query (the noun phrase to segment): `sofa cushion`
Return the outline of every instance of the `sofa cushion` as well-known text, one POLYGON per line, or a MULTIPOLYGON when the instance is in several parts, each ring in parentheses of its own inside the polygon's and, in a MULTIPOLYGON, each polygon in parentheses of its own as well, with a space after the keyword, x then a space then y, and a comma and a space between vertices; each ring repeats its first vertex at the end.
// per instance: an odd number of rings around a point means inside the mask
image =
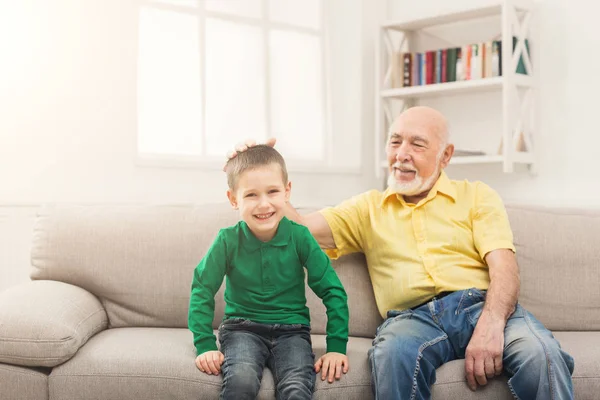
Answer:
MULTIPOLYGON (((138 398, 163 400, 169 398, 197 400, 218 398, 222 377, 203 374, 197 369, 194 362, 196 356, 191 333, 185 329, 153 328, 118 328, 104 331, 94 337, 68 362, 53 369, 49 379, 50 394, 52 398, 64 400, 85 398, 91 400, 138 398)), ((362 400, 370 397, 370 375, 366 355, 372 340, 361 338, 351 338, 349 345, 350 371, 338 382, 331 384, 317 379, 315 399, 342 398, 346 400, 362 400)), ((274 399, 274 384, 270 371, 265 369, 258 399, 274 399)), ((313 342, 316 358, 323 354, 326 340, 320 335, 314 335, 313 342)))
POLYGON ((106 328, 107 318, 103 307, 93 295, 78 287, 56 281, 34 281, 15 286, 0 292, 0 362, 26 366, 41 366, 52 367, 70 359, 86 341, 97 332, 106 328))
MULTIPOLYGON (((203 374, 194 365, 195 353, 190 332, 184 329, 152 328, 120 328, 103 331, 94 337, 69 361, 53 370, 49 378, 51 398, 70 399, 122 399, 131 398, 133 392, 136 398, 155 399, 175 398, 180 399, 213 399, 218 397, 222 378, 203 374)), ((563 348, 575 358, 574 386, 577 399, 588 400, 596 399, 600 389, 600 332, 556 332, 556 336, 563 348)), ((339 381, 331 384, 318 379, 314 399, 371 399, 370 376, 367 353, 372 341, 364 338, 351 338, 349 344, 350 372, 339 381)), ((472 392, 466 384, 464 376, 464 360, 456 360, 442 366, 437 372, 437 381, 432 390, 432 398, 450 400, 491 398, 508 400, 512 398, 504 376, 494 379, 486 386, 472 392)), ((264 373, 259 399, 274 399, 273 377, 267 368, 264 373)), ((325 352, 325 338, 321 335, 313 335, 313 346, 317 358, 325 352)))
MULTIPOLYGON (((352 254, 333 261, 332 264, 338 275, 348 295, 348 302, 350 317, 350 336, 374 338, 377 327, 381 324, 382 320, 377 308, 374 298, 373 290, 364 255, 360 254, 352 254)), ((312 332, 325 335, 327 319, 326 309, 321 300, 307 286, 307 305, 310 309, 312 332)))
POLYGON ((575 361, 575 367, 573 375, 573 382, 575 398, 579 400, 595 400, 599 398, 600 388, 600 332, 553 332, 554 336, 560 343, 563 349, 573 357, 575 361))
MULTIPOLYGON (((187 327, 187 316, 193 271, 213 241, 219 229, 235 224, 239 216, 228 203, 197 205, 167 206, 83 206, 71 205, 47 206, 40 210, 35 227, 32 251, 32 278, 60 281, 82 287, 99 298, 107 313, 110 327, 187 327)), ((349 294, 350 318, 350 335, 372 337, 381 319, 377 311, 370 281, 363 256, 359 254, 335 260, 334 266, 349 294)), ((325 309, 320 300, 307 287, 307 303, 311 311, 311 324, 315 334, 325 333, 326 322, 325 309)), ((217 327, 224 315, 223 288, 217 293, 213 328, 217 327)), ((304 214, 315 209, 299 209, 304 214)))
MULTIPOLYGON (((188 206, 86 206, 68 205, 46 206, 39 211, 34 230, 32 250, 32 279, 44 279, 60 281, 81 287, 94 294, 99 298, 107 312, 110 327, 136 326, 187 327, 187 315, 193 270, 214 239, 219 228, 236 223, 237 217, 231 207, 223 203, 218 205, 188 206)), ((222 317, 222 308, 216 310, 216 321, 222 317)))
POLYGON ((520 303, 531 312, 551 330, 600 330, 600 250, 597 245, 600 234, 600 211, 560 209, 510 205, 507 209, 513 231, 517 257, 521 273, 521 286, 520 303))
POLYGON ((4 364, 0 364, 0 398, 4 400, 48 400, 48 376, 46 372, 40 370, 4 364))

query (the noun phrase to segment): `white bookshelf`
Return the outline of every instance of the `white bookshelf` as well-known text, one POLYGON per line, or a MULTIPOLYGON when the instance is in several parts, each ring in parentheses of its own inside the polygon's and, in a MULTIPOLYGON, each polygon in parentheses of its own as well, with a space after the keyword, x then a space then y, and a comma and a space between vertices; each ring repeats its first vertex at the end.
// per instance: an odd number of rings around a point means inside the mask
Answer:
MULTIPOLYGON (((534 2, 529 0, 500 0, 489 2, 482 7, 444 13, 436 13, 409 20, 392 21, 380 24, 376 42, 376 109, 375 144, 377 173, 380 178, 386 173, 388 166, 384 153, 385 144, 389 127, 396 116, 393 112, 393 101, 401 109, 408 108, 420 99, 460 94, 465 95, 482 92, 497 92, 502 98, 502 130, 501 137, 493 137, 489 140, 496 141, 501 149, 500 154, 489 154, 473 156, 454 156, 450 164, 498 164, 506 174, 514 172, 516 164, 525 164, 533 171, 535 164, 535 149, 533 145, 535 115, 534 92, 537 85, 530 57, 535 45, 530 29, 531 20, 534 9, 534 2), (461 81, 395 88, 391 88, 392 56, 399 51, 415 51, 411 45, 412 33, 425 28, 498 15, 501 20, 501 31, 497 33, 502 41, 502 76, 461 81), (521 56, 528 73, 526 75, 516 73, 516 68, 521 56), (529 56, 523 49, 521 41, 528 39, 530 50, 529 56), (527 151, 517 151, 517 142, 523 139, 527 151), (519 40, 513 53, 513 36, 519 40), (513 54, 507 58, 505 54, 513 54)), ((453 43, 458 47, 470 43, 453 43)))

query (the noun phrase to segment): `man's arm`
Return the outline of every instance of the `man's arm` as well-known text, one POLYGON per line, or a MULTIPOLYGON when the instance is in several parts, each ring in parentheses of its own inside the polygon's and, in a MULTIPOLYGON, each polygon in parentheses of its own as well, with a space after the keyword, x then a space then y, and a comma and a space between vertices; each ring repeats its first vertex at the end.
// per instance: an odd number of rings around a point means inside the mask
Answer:
POLYGON ((324 217, 319 211, 304 215, 300 215, 296 209, 288 202, 285 211, 286 217, 291 220, 307 227, 310 232, 317 241, 322 249, 334 249, 336 248, 332 230, 324 217))
POLYGON ((508 319, 515 309, 520 289, 520 282, 519 271, 515 255, 511 249, 497 249, 486 254, 485 261, 489 267, 490 283, 487 293, 484 307, 466 351, 465 358, 465 366, 468 385, 473 390, 477 389, 477 384, 482 385, 487 384, 487 378, 491 378, 495 375, 500 375, 502 371, 502 359, 504 347, 504 330, 508 319))
POLYGON ((520 291, 520 276, 515 254, 510 249, 499 249, 490 252, 486 255, 485 260, 489 268, 490 280, 490 285, 486 297, 486 302, 484 308, 483 313, 488 313, 506 322, 515 309, 520 291))

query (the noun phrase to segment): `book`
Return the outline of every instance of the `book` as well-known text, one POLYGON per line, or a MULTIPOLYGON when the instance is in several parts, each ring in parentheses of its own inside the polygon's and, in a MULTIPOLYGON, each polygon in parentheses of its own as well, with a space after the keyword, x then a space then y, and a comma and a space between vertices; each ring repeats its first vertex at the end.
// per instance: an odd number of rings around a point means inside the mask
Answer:
POLYGON ((441 52, 441 57, 440 80, 442 83, 448 81, 448 51, 451 49, 442 49, 441 52))
POLYGON ((454 156, 462 157, 465 156, 478 156, 485 155, 486 153, 482 151, 476 150, 469 150, 455 149, 454 154, 454 156))
POLYGON ((391 67, 391 88, 399 88, 404 86, 404 53, 400 52, 396 52, 392 54, 391 67))
POLYGON ((457 80, 457 62, 458 62, 457 58, 459 55, 459 48, 448 48, 447 51, 447 58, 446 81, 449 82, 453 82, 457 80))
POLYGON ((403 56, 403 86, 408 87, 412 85, 412 64, 413 54, 409 53, 404 53, 403 56))

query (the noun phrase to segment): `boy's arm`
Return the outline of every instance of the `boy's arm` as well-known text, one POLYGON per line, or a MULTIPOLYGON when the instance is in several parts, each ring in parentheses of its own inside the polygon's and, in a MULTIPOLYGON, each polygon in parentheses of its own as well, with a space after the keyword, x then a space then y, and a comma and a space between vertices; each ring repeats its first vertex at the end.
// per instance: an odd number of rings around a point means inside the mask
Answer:
POLYGON ((300 255, 301 261, 307 270, 309 287, 321 298, 327 310, 326 312, 328 317, 326 330, 327 334, 327 352, 334 352, 346 354, 346 349, 348 338, 348 333, 349 313, 347 301, 347 295, 339 278, 331 265, 329 257, 322 251, 317 242, 307 229, 301 228, 298 243, 298 254, 300 255))
POLYGON ((221 233, 217 237, 206 254, 195 269, 192 285, 188 318, 188 325, 194 336, 194 344, 199 355, 207 351, 217 350, 216 338, 213 332, 212 325, 214 317, 214 309, 215 305, 214 296, 222 284, 226 269, 227 263, 227 253, 225 243, 221 233))

